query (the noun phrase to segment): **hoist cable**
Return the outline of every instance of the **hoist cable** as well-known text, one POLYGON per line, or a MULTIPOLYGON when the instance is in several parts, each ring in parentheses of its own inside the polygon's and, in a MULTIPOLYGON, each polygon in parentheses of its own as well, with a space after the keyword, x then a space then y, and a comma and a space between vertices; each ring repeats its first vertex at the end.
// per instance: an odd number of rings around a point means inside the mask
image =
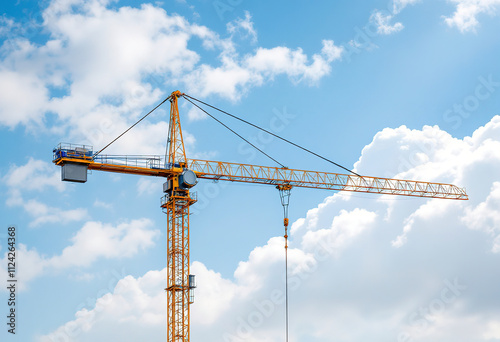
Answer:
POLYGON ((284 236, 285 242, 285 341, 288 342, 289 328, 289 305, 288 282, 288 223, 289 225, 288 212, 289 200, 291 193, 292 186, 288 185, 279 185, 275 188, 279 189, 280 197, 284 212, 284 224, 285 232, 284 236))
MULTIPOLYGON (((285 254, 285 295, 286 299, 285 304, 286 318, 286 325, 285 330, 286 328, 286 335, 285 333, 286 338, 286 342, 288 342, 289 324, 289 314, 288 285, 288 244, 286 239, 285 254)), ((287 235, 287 226, 285 229, 285 235, 287 235)))

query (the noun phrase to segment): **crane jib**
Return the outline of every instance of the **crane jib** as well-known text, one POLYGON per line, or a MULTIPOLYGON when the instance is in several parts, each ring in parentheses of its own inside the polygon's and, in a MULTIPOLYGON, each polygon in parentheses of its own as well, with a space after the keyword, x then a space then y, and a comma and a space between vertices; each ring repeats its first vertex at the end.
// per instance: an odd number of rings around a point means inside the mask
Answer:
MULTIPOLYGON (((468 200, 465 190, 449 184, 382 178, 303 170, 203 160, 187 159, 187 169, 193 171, 198 178, 219 181, 227 181, 274 185, 283 184, 289 184, 294 187, 300 187, 339 191, 345 191, 392 195, 462 200, 468 200)), ((166 163, 163 157, 155 155, 126 156, 112 155, 100 155, 93 159, 91 146, 67 144, 62 144, 54 149, 54 163, 62 166, 62 181, 85 182, 87 178, 87 170, 96 170, 121 173, 162 177, 167 177, 184 172, 184 168, 166 163)))

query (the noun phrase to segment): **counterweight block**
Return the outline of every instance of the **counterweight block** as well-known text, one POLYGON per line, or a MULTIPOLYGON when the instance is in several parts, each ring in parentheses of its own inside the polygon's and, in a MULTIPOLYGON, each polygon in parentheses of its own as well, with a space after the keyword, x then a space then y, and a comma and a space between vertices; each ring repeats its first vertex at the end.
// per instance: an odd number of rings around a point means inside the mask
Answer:
POLYGON ((87 174, 88 166, 84 164, 80 164, 67 162, 61 167, 61 180, 64 181, 76 182, 81 183, 85 183, 87 180, 87 174))

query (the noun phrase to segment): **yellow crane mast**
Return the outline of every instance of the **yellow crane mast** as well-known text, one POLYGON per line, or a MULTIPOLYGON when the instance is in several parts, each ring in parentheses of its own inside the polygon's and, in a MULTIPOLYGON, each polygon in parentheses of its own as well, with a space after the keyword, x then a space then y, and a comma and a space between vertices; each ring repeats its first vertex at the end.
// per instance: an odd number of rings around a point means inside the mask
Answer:
POLYGON ((167 330, 168 341, 190 341, 190 305, 194 300, 190 300, 190 292, 195 290, 194 276, 190 274, 189 237, 189 207, 197 201, 190 194, 189 189, 197 183, 196 175, 188 169, 178 109, 178 98, 181 93, 177 91, 171 95, 171 105, 168 140, 168 164, 174 172, 168 176, 163 190, 166 194, 163 198, 161 207, 166 210, 167 218, 167 285, 166 289, 167 295, 167 330))
MULTIPOLYGON (((330 190, 360 192, 379 194, 462 200, 469 199, 465 190, 451 184, 404 180, 315 171, 298 170, 294 169, 192 159, 186 158, 178 108, 178 98, 186 95, 176 90, 167 98, 171 104, 167 147, 168 155, 163 158, 159 156, 123 156, 101 155, 101 150, 95 154, 91 146, 60 143, 53 151, 53 162, 62 167, 62 180, 82 183, 87 181, 87 170, 96 170, 119 173, 163 177, 167 179, 162 188, 165 194, 162 198, 161 206, 167 215, 167 281, 165 290, 167 294, 167 342, 190 342, 190 306, 194 301, 193 291, 196 286, 194 275, 190 275, 189 207, 196 202, 196 193, 189 191, 200 179, 261 184, 267 184, 289 192, 292 187, 299 187, 330 190)), ((285 228, 289 225, 285 217, 285 228)))

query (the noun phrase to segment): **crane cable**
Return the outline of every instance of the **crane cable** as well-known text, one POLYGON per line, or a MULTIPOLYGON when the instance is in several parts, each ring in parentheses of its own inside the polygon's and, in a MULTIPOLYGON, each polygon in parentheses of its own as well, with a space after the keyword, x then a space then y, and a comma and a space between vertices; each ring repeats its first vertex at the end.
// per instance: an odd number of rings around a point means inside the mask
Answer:
MULTIPOLYGON (((236 116, 218 108, 195 98, 186 94, 183 94, 184 98, 192 103, 194 103, 188 100, 191 99, 203 104, 216 110, 224 114, 234 118, 249 125, 277 138, 294 146, 318 157, 340 168, 361 178, 363 177, 351 170, 339 164, 316 153, 310 150, 292 142, 278 135, 258 126, 236 116)), ((197 107, 201 109, 198 105, 197 107)))
POLYGON ((150 111, 131 126, 123 132, 113 140, 100 150, 97 152, 92 156, 92 160, 93 160, 104 150, 134 127, 144 119, 152 113, 164 103, 170 99, 172 95, 170 95, 150 111))
POLYGON ((268 154, 263 151, 246 139, 236 132, 230 128, 225 124, 216 118, 198 105, 190 100, 191 97, 185 94, 184 95, 185 99, 193 105, 195 106, 206 114, 213 119, 233 133, 253 147, 273 161, 278 164, 283 168, 287 168, 284 165, 268 154))
POLYGON ((279 190, 281 202, 284 210, 284 224, 285 232, 284 236, 285 242, 285 301, 285 341, 288 342, 289 328, 289 313, 288 276, 288 223, 289 225, 288 212, 289 200, 291 193, 292 186, 289 184, 281 184, 275 187, 279 190))

